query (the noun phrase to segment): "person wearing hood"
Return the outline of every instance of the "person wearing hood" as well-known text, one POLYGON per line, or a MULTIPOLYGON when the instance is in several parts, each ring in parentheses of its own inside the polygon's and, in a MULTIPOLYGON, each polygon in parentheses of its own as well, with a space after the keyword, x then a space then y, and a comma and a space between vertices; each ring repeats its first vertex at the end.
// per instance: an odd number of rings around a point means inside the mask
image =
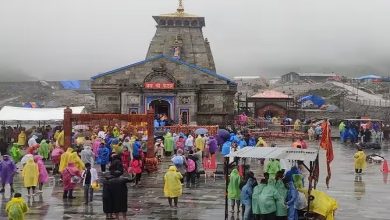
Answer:
POLYGON ((281 170, 281 166, 279 160, 275 159, 270 159, 265 168, 264 171, 268 173, 270 178, 274 179, 277 172, 281 170))
POLYGON ((221 154, 224 156, 228 155, 229 154, 230 154, 231 147, 232 143, 231 141, 226 141, 222 146, 222 150, 221 154))
POLYGON ((292 178, 294 174, 300 174, 298 167, 295 165, 293 166, 292 166, 290 170, 286 172, 285 176, 284 178, 286 182, 294 181, 293 180, 292 178))
POLYGON ((71 154, 70 161, 72 161, 79 170, 80 171, 81 171, 85 169, 85 165, 77 153, 78 152, 74 152, 71 154))
POLYGON ((99 148, 101 143, 102 143, 102 139, 98 137, 98 138, 95 139, 92 144, 92 145, 93 152, 96 158, 98 155, 99 148))
POLYGON ((259 137, 258 140, 257 144, 256 142, 256 147, 267 147, 267 143, 264 141, 262 137, 259 137))
POLYGON ((235 167, 230 174, 228 188, 228 199, 232 200, 231 201, 231 205, 232 209, 231 212, 234 213, 235 206, 237 203, 237 213, 241 212, 240 211, 240 187, 241 177, 240 177, 237 169, 235 167))
POLYGON ((54 166, 53 173, 53 175, 58 173, 59 171, 59 166, 61 159, 62 154, 64 153, 63 149, 59 146, 56 146, 51 153, 51 159, 54 166))
POLYGON ((23 155, 22 156, 22 152, 20 148, 21 148, 21 145, 20 145, 16 143, 14 143, 11 148, 10 151, 11 156, 14 162, 17 163, 20 161, 23 155))
MULTIPOLYGON (((267 184, 261 189, 260 194, 257 199, 258 199, 259 209, 262 219, 267 220, 275 219, 276 215, 276 204, 279 199, 280 201, 280 198, 278 192, 275 187, 275 180, 273 179, 268 179, 267 184)), ((253 195, 254 199, 255 195, 253 195)))
POLYGON ((279 195, 280 199, 276 201, 276 215, 277 219, 281 220, 285 220, 287 217, 287 208, 285 204, 285 200, 286 202, 288 188, 283 180, 283 176, 284 172, 282 171, 278 171, 275 177, 276 183, 275 182, 275 187, 279 195))
POLYGON ((38 153, 43 159, 47 160, 49 157, 49 145, 47 140, 43 139, 40 144, 38 149, 38 153))
POLYGON ((133 145, 133 158, 136 157, 142 157, 141 153, 142 154, 143 153, 141 148, 141 144, 139 140, 137 139, 136 139, 133 145))
POLYGON ((35 163, 38 165, 39 174, 38 178, 39 188, 39 193, 42 193, 43 184, 47 183, 49 179, 49 176, 44 163, 43 160, 42 156, 38 155, 35 155, 34 158, 35 163))
POLYGON ((100 164, 101 168, 101 172, 105 172, 106 170, 106 166, 109 162, 109 158, 110 154, 109 150, 104 143, 101 143, 100 146, 98 153, 98 156, 96 162, 98 164, 100 164))
POLYGON ((124 171, 124 168, 122 163, 121 158, 118 154, 113 154, 112 157, 111 164, 110 162, 109 170, 111 173, 117 171, 123 172, 122 173, 123 175, 124 171))
POLYGON ((251 219, 252 209, 251 210, 252 202, 252 197, 255 180, 252 178, 248 178, 247 182, 246 183, 243 187, 241 191, 241 194, 240 199, 244 209, 243 212, 243 220, 249 220, 251 219))
POLYGON ((216 140, 214 136, 210 136, 208 141, 209 151, 210 154, 213 155, 217 152, 218 148, 217 140, 216 140))
POLYGON ((35 189, 38 184, 39 174, 39 170, 38 165, 34 162, 33 158, 29 158, 23 168, 22 175, 24 182, 24 187, 26 187, 28 192, 28 196, 30 196, 30 197, 35 194, 35 189), (32 195, 31 192, 31 188, 32 190, 32 195))
POLYGON ((28 146, 31 147, 38 144, 37 141, 38 137, 35 135, 33 135, 28 141, 28 146))
POLYGON ((128 169, 130 165, 130 163, 133 159, 133 157, 131 153, 130 152, 127 147, 123 147, 123 150, 120 156, 121 156, 121 159, 124 170, 127 172, 128 169))
POLYGON ((205 147, 205 143, 206 145, 205 141, 204 134, 201 134, 200 136, 199 134, 195 140, 195 147, 201 150, 202 151, 204 151, 205 147))
POLYGON ((5 211, 7 212, 8 218, 10 220, 22 220, 26 219, 24 217, 25 213, 27 213, 28 209, 28 207, 25 201, 20 193, 15 193, 15 195, 13 197, 6 205, 5 211))
POLYGON ((0 161, 0 177, 2 185, 2 190, 1 188, 0 193, 4 193, 5 191, 5 185, 8 184, 9 184, 11 189, 11 193, 15 192, 14 191, 13 186, 13 178, 17 171, 16 165, 14 163, 10 158, 9 155, 3 155, 3 159, 4 160, 0 161))
POLYGON ((169 131, 164 137, 164 142, 165 152, 165 156, 171 156, 172 153, 174 149, 173 148, 174 143, 173 142, 173 138, 171 133, 169 131))
POLYGON ((357 174, 361 174, 363 169, 367 168, 366 167, 366 156, 364 152, 360 146, 354 156, 355 172, 357 174))
POLYGON ((256 141, 255 137, 251 136, 250 136, 248 140, 247 146, 251 146, 252 147, 256 146, 256 141))
POLYGON ((59 167, 59 171, 60 173, 67 167, 73 151, 73 149, 69 147, 66 151, 66 152, 61 155, 61 157, 59 167))
POLYGON ((174 201, 174 205, 177 209, 178 199, 182 194, 182 186, 181 181, 183 177, 180 172, 178 172, 175 166, 170 166, 168 170, 164 176, 164 196, 168 198, 168 201, 171 208, 172 206, 172 200, 174 201))
POLYGON ((81 159, 84 164, 89 163, 93 166, 94 165, 94 161, 95 155, 92 150, 90 145, 85 145, 83 150, 81 151, 80 155, 81 159))
POLYGON ((343 121, 339 124, 339 128, 338 126, 340 135, 341 142, 344 142, 343 137, 344 135, 343 134, 346 129, 346 126, 344 122, 343 121))
POLYGON ((184 153, 185 147, 185 139, 184 137, 180 135, 178 138, 178 140, 176 142, 176 150, 177 150, 181 149, 184 153))
POLYGON ((194 147, 194 139, 192 135, 188 135, 188 137, 185 141, 185 149, 188 153, 190 150, 195 150, 193 149, 194 147))
POLYGON ((76 185, 79 181, 81 178, 81 174, 80 170, 76 167, 74 161, 72 160, 71 159, 65 168, 62 173, 63 187, 64 191, 63 194, 63 198, 65 199, 67 198, 72 199, 76 198, 73 195, 73 190, 75 189, 76 185))
POLYGON ((293 181, 289 181, 291 182, 288 182, 288 190, 286 200, 286 205, 288 209, 288 220, 298 220, 297 203, 298 205, 298 192, 295 187, 293 181))
POLYGON ((21 130, 20 134, 18 136, 18 145, 23 146, 27 145, 26 144, 26 138, 27 140, 26 134, 24 130, 21 130))

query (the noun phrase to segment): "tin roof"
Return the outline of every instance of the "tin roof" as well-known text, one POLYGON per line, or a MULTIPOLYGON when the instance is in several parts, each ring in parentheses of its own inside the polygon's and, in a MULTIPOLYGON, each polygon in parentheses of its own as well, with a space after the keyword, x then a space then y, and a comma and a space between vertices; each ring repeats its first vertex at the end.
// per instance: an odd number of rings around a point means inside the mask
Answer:
POLYGON ((260 98, 277 99, 281 99, 292 98, 286 94, 283 93, 275 90, 265 90, 250 97, 253 98, 260 98))

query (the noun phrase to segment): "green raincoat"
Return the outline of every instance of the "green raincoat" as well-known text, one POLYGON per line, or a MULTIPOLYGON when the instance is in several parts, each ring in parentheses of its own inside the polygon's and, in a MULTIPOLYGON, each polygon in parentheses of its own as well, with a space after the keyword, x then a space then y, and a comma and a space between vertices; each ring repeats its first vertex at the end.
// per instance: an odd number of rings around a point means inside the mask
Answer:
POLYGON ((252 210, 253 214, 260 214, 260 203, 259 198, 261 193, 263 189, 266 185, 267 184, 261 184, 260 182, 260 184, 255 187, 254 186, 252 197, 252 210))
POLYGON ((340 133, 344 131, 346 126, 344 122, 341 122, 339 125, 339 131, 340 133))
POLYGON ((240 194, 241 194, 239 186, 241 181, 241 177, 240 177, 237 169, 233 169, 230 175, 229 183, 228 188, 228 198, 231 199, 239 200, 240 198, 240 194))
POLYGON ((42 156, 44 159, 48 159, 49 157, 49 144, 45 141, 47 140, 43 139, 40 144, 40 147, 38 149, 38 154, 42 156))
POLYGON ((277 172, 281 170, 281 166, 279 161, 277 160, 275 160, 271 159, 267 165, 265 169, 265 172, 269 173, 269 177, 270 179, 274 179, 277 172))
POLYGON ((12 158, 15 163, 19 162, 22 157, 23 156, 21 151, 20 149, 20 145, 17 143, 13 143, 13 145, 10 150, 10 154, 12 158))
POLYGON ((164 147, 166 152, 171 152, 173 151, 174 143, 172 135, 169 131, 164 137, 164 147))
POLYGON ((303 176, 299 174, 294 174, 292 175, 294 186, 297 190, 304 188, 303 187, 303 176))
POLYGON ((258 205, 260 210, 260 214, 268 214, 276 212, 277 208, 276 207, 276 202, 280 200, 278 191, 276 190, 275 185, 275 180, 271 179, 269 179, 267 185, 263 187, 261 191, 259 196, 257 197, 258 201, 258 205))
POLYGON ((287 216, 287 208, 284 203, 287 196, 287 192, 288 190, 282 180, 277 180, 275 186, 276 190, 278 191, 279 197, 279 198, 276 203, 276 216, 287 216))

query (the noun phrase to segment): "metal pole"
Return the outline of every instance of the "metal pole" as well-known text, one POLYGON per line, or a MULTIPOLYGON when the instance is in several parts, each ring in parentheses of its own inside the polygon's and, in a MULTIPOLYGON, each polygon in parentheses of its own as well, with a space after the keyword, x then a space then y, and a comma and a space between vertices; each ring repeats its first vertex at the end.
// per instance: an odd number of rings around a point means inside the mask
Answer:
POLYGON ((229 171, 228 173, 229 169, 228 167, 229 165, 229 157, 225 157, 224 165, 225 179, 225 220, 228 220, 228 193, 229 177, 229 171))

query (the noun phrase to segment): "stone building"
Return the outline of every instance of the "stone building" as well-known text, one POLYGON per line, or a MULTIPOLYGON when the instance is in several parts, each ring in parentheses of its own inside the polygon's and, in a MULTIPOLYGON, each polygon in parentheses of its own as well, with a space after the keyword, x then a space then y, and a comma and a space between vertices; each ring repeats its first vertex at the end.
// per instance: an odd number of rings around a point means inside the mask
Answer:
POLYGON ((336 77, 337 77, 337 74, 331 73, 301 73, 291 72, 281 76, 281 82, 283 83, 298 82, 302 81, 306 81, 323 82, 331 78, 336 77))
POLYGON ((202 29, 205 25, 205 18, 185 13, 181 1, 176 12, 153 17, 157 24, 157 30, 150 44, 145 60, 107 72, 92 77, 91 89, 95 95, 96 107, 96 112, 127 113, 142 113, 151 108, 158 114, 165 114, 174 121, 184 124, 196 123, 201 124, 222 124, 233 117, 234 107, 234 96, 237 90, 237 85, 231 80, 217 73, 209 42, 203 35, 202 29))

